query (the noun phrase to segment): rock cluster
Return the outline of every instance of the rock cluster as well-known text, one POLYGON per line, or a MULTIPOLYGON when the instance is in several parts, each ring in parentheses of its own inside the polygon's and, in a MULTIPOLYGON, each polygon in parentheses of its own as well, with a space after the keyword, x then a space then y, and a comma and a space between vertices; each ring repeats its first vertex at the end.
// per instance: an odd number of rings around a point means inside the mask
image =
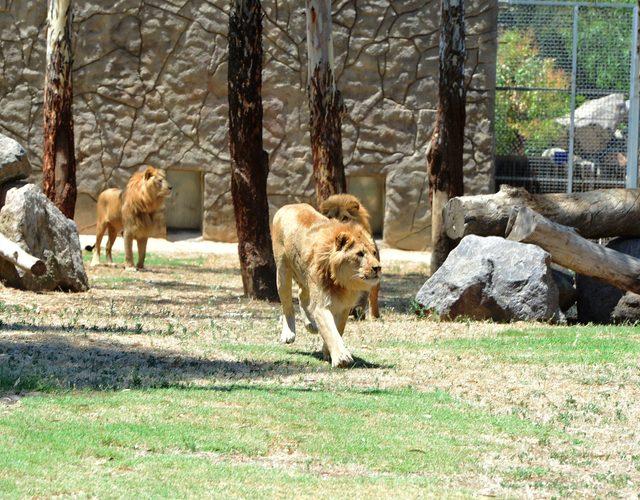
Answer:
POLYGON ((7 285, 22 289, 37 291, 49 290, 86 291, 89 286, 82 259, 82 254, 76 224, 64 216, 58 209, 35 185, 20 181, 29 175, 30 168, 25 151, 20 145, 8 137, 0 135, 0 191, 3 195, 0 205, 0 233, 17 244, 29 254, 40 259, 46 264, 47 270, 43 276, 36 276, 15 266, 7 261, 0 259, 0 281, 7 285))

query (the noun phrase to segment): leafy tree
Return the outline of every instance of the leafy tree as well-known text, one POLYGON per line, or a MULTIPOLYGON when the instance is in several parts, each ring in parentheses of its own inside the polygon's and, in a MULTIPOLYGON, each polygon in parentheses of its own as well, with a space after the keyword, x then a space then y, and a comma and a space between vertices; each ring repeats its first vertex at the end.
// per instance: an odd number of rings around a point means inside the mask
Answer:
POLYGON ((536 155, 557 142, 563 128, 554 120, 569 113, 570 95, 570 79, 564 71, 556 67, 554 59, 542 57, 532 30, 510 29, 501 34, 498 53, 497 68, 497 85, 500 87, 550 89, 548 90, 500 90, 496 96, 496 153, 500 155, 516 153, 530 155, 536 155))

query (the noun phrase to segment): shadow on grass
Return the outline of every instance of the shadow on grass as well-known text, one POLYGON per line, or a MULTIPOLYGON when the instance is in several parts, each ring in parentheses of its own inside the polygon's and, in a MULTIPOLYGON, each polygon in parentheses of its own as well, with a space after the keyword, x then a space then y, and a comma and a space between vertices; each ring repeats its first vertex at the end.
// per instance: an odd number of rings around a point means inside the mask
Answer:
POLYGON ((34 339, 14 341, 0 339, 0 392, 41 391, 79 389, 112 390, 131 388, 187 387, 197 381, 214 382, 280 377, 312 370, 308 364, 285 361, 238 361, 210 359, 183 355, 177 352, 156 350, 127 345, 116 345, 87 338, 79 342, 77 338, 69 339, 51 333, 45 337, 40 335, 34 339))
POLYGON ((405 274, 389 273, 385 273, 381 282, 380 301, 381 307, 392 308, 399 312, 411 312, 411 301, 428 278, 427 274, 419 273, 409 273, 405 274))
MULTIPOLYGON (((354 362, 351 368, 372 369, 380 369, 378 368, 387 369, 394 367, 391 365, 387 365, 370 362, 364 359, 357 356, 353 356, 354 362)), ((299 350, 295 351, 292 351, 292 353, 297 355, 308 356, 321 361, 324 361, 323 355, 322 351, 304 351, 299 350)))

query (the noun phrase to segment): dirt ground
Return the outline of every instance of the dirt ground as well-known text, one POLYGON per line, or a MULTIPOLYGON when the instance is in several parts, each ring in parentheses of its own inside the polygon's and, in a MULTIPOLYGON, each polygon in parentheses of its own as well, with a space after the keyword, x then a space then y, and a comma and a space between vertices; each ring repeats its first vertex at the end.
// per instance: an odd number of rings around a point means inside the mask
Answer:
MULTIPOLYGON (((5 391, 4 402, 8 409, 16 400, 15 392, 54 389, 119 389, 135 387, 160 387, 171 384, 208 385, 215 383, 273 383, 296 387, 441 389, 476 408, 498 415, 514 415, 558 430, 543 441, 524 437, 484 457, 478 471, 454 480, 484 495, 553 496, 559 494, 637 496, 640 484, 640 367, 622 355, 622 362, 572 362, 556 356, 564 347, 544 358, 531 350, 501 352, 499 348, 474 348, 473 341, 491 341, 516 332, 545 335, 546 330, 574 336, 576 346, 586 334, 607 339, 613 332, 550 327, 524 324, 504 325, 473 322, 448 323, 419 319, 412 313, 410 300, 426 278, 428 258, 423 255, 404 260, 383 255, 384 277, 381 295, 383 318, 347 324, 346 342, 358 360, 355 369, 337 371, 318 361, 320 338, 304 331, 300 322, 297 343, 286 347, 278 345, 279 305, 245 300, 242 293, 236 258, 231 252, 201 252, 168 257, 153 248, 147 272, 125 272, 122 266, 90 268, 91 291, 79 294, 47 293, 38 294, 0 288, 0 365, 4 379, 20 377, 13 391, 5 391)), ((630 343, 640 339, 631 332, 630 343)))

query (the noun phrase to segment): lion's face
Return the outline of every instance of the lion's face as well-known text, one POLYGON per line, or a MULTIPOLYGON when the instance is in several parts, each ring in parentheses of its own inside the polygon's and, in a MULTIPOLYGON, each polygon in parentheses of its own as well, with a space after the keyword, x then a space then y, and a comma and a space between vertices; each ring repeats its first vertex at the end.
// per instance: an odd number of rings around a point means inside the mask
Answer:
POLYGON ((361 207, 358 199, 354 196, 345 194, 331 196, 320 205, 320 212, 328 218, 337 220, 343 222, 348 222, 353 221, 361 223, 360 216, 361 207))
POLYGON ((368 290, 379 283, 381 271, 381 266, 375 245, 369 234, 359 228, 351 225, 354 229, 350 231, 340 231, 335 237, 334 247, 330 259, 331 272, 336 283, 348 288, 363 290, 368 290))
POLYGON ((147 191, 154 194, 157 198, 165 198, 171 195, 172 187, 166 179, 166 172, 163 170, 157 169, 153 167, 147 167, 144 173, 144 181, 147 191))

